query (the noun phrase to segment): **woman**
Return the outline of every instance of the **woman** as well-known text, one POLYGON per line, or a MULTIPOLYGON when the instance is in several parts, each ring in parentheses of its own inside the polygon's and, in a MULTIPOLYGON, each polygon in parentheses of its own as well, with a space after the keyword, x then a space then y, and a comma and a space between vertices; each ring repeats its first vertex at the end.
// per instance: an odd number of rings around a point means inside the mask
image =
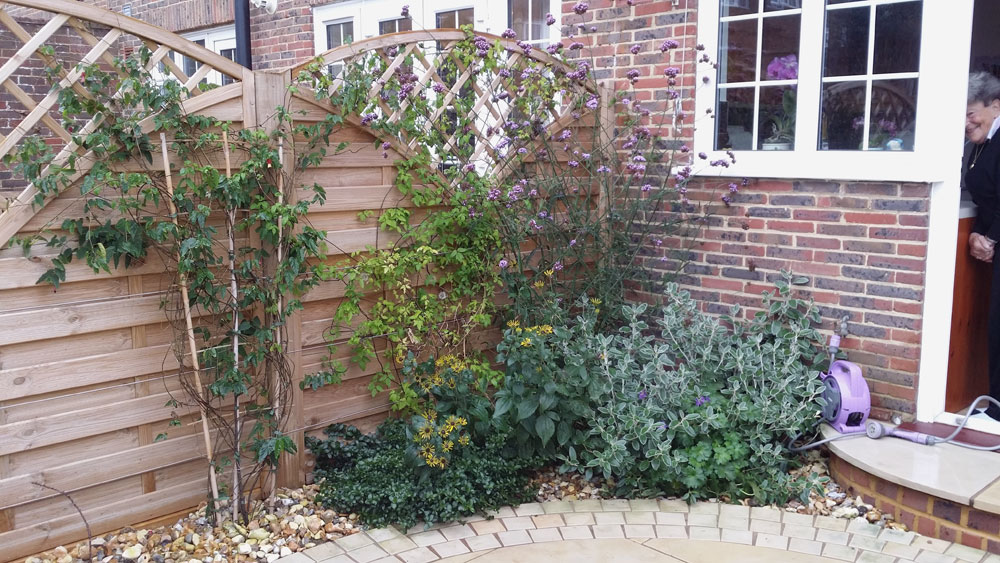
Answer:
MULTIPOLYGON (((966 136, 973 146, 966 162, 965 184, 977 206, 977 216, 968 242, 970 254, 975 258, 992 264, 992 276, 989 315, 988 341, 989 345, 989 395, 1000 401, 1000 257, 994 261, 995 246, 1000 237, 1000 139, 992 140, 1000 127, 1000 80, 988 72, 978 72, 970 74, 966 120, 966 136)), ((985 413, 994 419, 1000 420, 1000 407, 990 404, 985 413)))

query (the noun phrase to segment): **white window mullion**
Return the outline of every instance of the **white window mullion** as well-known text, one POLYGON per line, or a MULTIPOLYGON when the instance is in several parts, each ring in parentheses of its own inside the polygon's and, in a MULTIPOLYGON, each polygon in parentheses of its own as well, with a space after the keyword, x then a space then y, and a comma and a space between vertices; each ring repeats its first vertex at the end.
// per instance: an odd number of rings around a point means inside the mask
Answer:
POLYGON ((796 95, 796 131, 794 149, 796 154, 815 155, 817 151, 821 113, 822 76, 824 36, 824 8, 820 2, 805 2, 802 12, 799 53, 799 71, 796 95))
POLYGON ((867 76, 865 80, 865 105, 864 109, 865 125, 863 129, 862 150, 869 151, 869 140, 872 127, 872 117, 871 112, 873 81, 872 76, 874 72, 875 44, 876 16, 876 4, 870 6, 867 53, 867 65, 866 70, 867 76))
MULTIPOLYGON (((752 130, 751 144, 752 150, 757 150, 759 145, 761 120, 760 101, 761 79, 762 54, 763 32, 763 18, 758 17, 757 22, 756 51, 754 75, 755 82, 752 121, 753 125, 752 130)), ((759 7, 759 11, 763 12, 763 2, 759 7)))

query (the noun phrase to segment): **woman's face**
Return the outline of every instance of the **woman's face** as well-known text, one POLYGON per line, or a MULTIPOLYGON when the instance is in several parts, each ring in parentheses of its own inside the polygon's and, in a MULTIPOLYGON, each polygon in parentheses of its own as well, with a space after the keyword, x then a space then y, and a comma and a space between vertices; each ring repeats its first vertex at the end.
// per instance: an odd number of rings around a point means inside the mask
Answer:
POLYGON ((986 105, 979 101, 973 102, 967 106, 966 121, 966 135, 969 140, 976 144, 981 144, 986 141, 991 127, 994 121, 1000 114, 1000 99, 995 99, 990 104, 986 105))

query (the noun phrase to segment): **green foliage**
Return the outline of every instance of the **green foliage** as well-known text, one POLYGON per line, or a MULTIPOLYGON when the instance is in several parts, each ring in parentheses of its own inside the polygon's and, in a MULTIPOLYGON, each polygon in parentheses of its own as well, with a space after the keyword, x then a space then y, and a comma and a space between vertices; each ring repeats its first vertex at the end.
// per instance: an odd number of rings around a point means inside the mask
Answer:
POLYGON ((477 512, 496 509, 507 504, 517 504, 528 501, 533 495, 527 487, 528 478, 524 471, 530 462, 522 460, 506 460, 499 454, 506 436, 495 434, 483 445, 471 444, 455 454, 443 469, 430 468, 419 463, 409 451, 411 440, 407 436, 406 424, 398 420, 389 420, 381 425, 375 435, 363 436, 354 428, 334 425, 326 429, 327 440, 307 439, 308 446, 317 458, 316 476, 322 479, 317 501, 338 510, 356 512, 366 524, 374 527, 398 524, 407 529, 420 521, 430 524, 457 520, 477 512))
POLYGON ((592 334, 588 339, 600 359, 594 376, 607 382, 607 392, 588 419, 589 435, 580 447, 570 450, 562 457, 568 466, 616 477, 620 494, 676 494, 692 500, 707 497, 752 498, 761 503, 783 501, 809 484, 789 477, 786 471, 795 458, 785 445, 789 438, 814 427, 818 420, 820 385, 817 375, 826 359, 816 326, 820 318, 813 303, 790 297, 790 277, 777 282, 778 292, 764 294, 764 309, 748 321, 737 317, 738 307, 720 321, 699 311, 688 293, 671 284, 666 294, 668 304, 653 313, 662 333, 655 339, 643 318, 648 314, 646 305, 627 306, 624 313, 629 322, 615 334, 592 334))

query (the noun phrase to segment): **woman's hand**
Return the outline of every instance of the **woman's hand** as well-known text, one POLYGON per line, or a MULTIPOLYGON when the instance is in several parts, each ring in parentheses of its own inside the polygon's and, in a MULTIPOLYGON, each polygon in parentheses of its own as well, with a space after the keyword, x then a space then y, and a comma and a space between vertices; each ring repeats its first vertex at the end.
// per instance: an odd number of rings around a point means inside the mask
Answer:
POLYGON ((970 254, 975 258, 987 262, 992 262, 994 253, 995 243, 983 235, 978 233, 971 233, 969 237, 969 244, 970 254))

